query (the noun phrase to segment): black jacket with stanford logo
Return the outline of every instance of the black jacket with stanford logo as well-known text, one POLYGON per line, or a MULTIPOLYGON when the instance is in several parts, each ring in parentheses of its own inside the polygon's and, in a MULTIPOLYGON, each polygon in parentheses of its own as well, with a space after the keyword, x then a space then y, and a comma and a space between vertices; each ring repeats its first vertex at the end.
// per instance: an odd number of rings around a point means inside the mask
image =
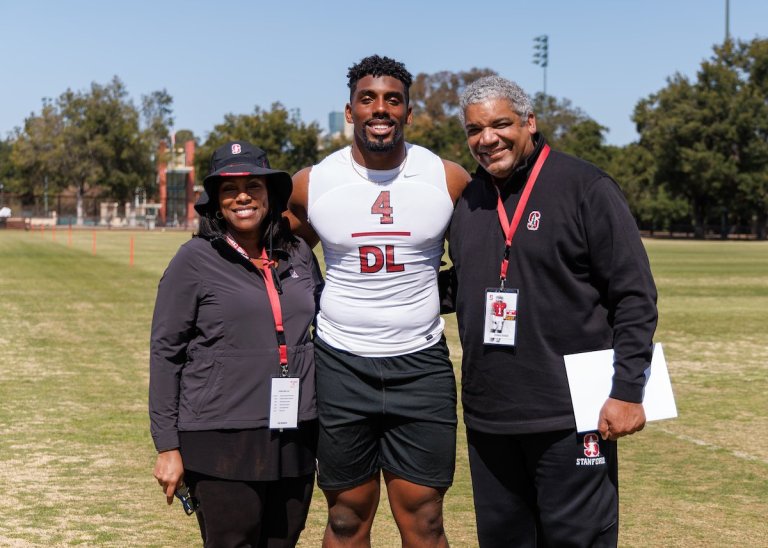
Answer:
MULTIPOLYGON (((608 175, 589 163, 553 150, 544 164, 513 239, 506 287, 519 289, 516 348, 483 344, 485 289, 499 287, 499 271, 506 243, 497 212, 497 193, 488 174, 480 167, 458 202, 450 228, 450 255, 455 268, 451 292, 457 315, 463 350, 462 377, 462 399, 466 426, 477 430, 502 434, 536 433, 576 427, 562 355, 614 348, 615 370, 611 396, 624 401, 641 402, 645 380, 644 371, 649 365, 657 319, 656 290, 648 259, 635 223, 619 187, 608 175)), ((543 136, 535 135, 536 150, 502 187, 501 195, 508 218, 512 217, 528 175, 544 144, 543 136)))

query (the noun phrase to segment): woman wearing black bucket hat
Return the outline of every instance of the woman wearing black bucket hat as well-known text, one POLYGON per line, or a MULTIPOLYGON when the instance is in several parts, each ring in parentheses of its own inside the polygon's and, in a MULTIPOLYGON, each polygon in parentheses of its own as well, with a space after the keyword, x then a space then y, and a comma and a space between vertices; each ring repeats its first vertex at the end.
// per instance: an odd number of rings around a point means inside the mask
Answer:
POLYGON ((232 141, 214 151, 210 173, 204 180, 205 192, 195 206, 200 216, 200 231, 173 258, 159 284, 151 334, 149 405, 152 435, 158 455, 154 473, 170 505, 176 492, 190 514, 195 508, 205 546, 294 546, 305 523, 313 487, 317 427, 314 378, 313 348, 309 333, 322 283, 317 262, 307 244, 293 236, 282 217, 292 186, 288 173, 270 169, 265 152, 245 141, 232 141))

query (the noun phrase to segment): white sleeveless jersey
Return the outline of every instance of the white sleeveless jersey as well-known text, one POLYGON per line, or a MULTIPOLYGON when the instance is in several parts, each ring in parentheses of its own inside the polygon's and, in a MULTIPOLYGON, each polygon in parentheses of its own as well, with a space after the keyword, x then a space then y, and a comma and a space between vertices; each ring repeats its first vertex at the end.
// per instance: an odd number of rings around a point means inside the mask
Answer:
POLYGON ((441 159, 423 147, 407 144, 407 157, 404 165, 389 171, 368 170, 351 161, 351 147, 337 151, 312 168, 309 177, 307 218, 321 239, 326 267, 326 280, 317 321, 317 334, 331 346, 362 356, 392 356, 415 352, 435 344, 442 334, 444 322, 440 316, 437 274, 443 252, 444 235, 453 212, 453 203, 447 189, 444 165, 441 159))

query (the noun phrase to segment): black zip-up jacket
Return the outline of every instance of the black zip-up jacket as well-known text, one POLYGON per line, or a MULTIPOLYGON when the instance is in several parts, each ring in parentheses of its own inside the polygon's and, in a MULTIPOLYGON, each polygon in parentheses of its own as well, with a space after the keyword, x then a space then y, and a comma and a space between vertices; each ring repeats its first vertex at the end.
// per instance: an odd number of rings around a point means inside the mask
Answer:
MULTIPOLYGON (((480 167, 458 202, 450 228, 450 255, 455 266, 454 296, 463 351, 462 376, 462 399, 466 426, 480 431, 505 434, 535 433, 576 427, 562 355, 611 348, 615 349, 615 370, 611 397, 630 402, 641 402, 645 381, 644 370, 649 367, 657 318, 655 285, 637 227, 619 187, 608 175, 589 163, 553 150, 542 168, 512 243, 506 287, 519 289, 516 349, 483 344, 485 289, 499 287, 500 266, 505 247, 504 236, 497 213, 497 194, 489 175, 480 167)), ((507 216, 511 220, 526 180, 545 142, 539 134, 535 135, 535 150, 502 187, 501 194, 507 216)))
MULTIPOLYGON (((165 272, 159 284, 152 325, 150 356, 149 406, 152 438, 158 451, 178 448, 178 430, 246 429, 268 426, 271 378, 280 375, 278 346, 274 320, 263 277, 254 266, 221 239, 212 240, 196 237, 182 245, 165 272)), ((281 252, 277 272, 282 288, 280 298, 288 356, 289 375, 300 378, 299 422, 316 418, 314 354, 309 329, 315 317, 317 297, 323 285, 316 259, 306 243, 300 240, 300 246, 289 253, 281 252)))

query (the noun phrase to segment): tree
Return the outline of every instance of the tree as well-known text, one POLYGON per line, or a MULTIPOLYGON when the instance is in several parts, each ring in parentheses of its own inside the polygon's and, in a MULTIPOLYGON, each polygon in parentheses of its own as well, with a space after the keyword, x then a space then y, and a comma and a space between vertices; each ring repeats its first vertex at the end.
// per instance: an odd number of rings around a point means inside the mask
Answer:
POLYGON ((116 77, 106 86, 92 83, 90 93, 66 91, 59 99, 59 107, 65 121, 64 141, 69 145, 71 159, 77 162, 69 172, 76 175, 81 190, 85 184, 93 186, 102 185, 108 188, 111 196, 118 200, 130 199, 137 187, 145 186, 153 180, 154 168, 151 162, 150 142, 140 129, 138 111, 130 100, 124 84, 116 77))
POLYGON ((481 77, 496 74, 492 69, 473 68, 467 71, 453 72, 444 71, 431 74, 419 73, 415 78, 410 91, 410 103, 414 112, 413 122, 407 133, 408 141, 428 148, 438 155, 457 162, 468 170, 475 169, 475 163, 467 147, 465 132, 458 119, 459 99, 466 86, 481 77))
MULTIPOLYGON (((173 100, 168 91, 164 89, 159 91, 155 91, 147 95, 142 95, 141 102, 141 113, 143 124, 143 132, 147 147, 150 151, 150 158, 154 158, 154 153, 161 141, 170 142, 172 129, 174 122, 172 106, 173 100)), ((176 143, 183 143, 194 138, 190 131, 188 136, 186 130, 175 131, 176 143)), ((146 191, 152 192, 154 188, 154 180, 146 185, 146 191)), ((170 155, 166 153, 166 157, 158 159, 162 161, 168 161, 170 155)))
MULTIPOLYGON (((411 90, 410 97, 414 112, 413 122, 408 131, 408 140, 426 147, 443 157, 456 161, 471 172, 477 166, 466 145, 466 135, 458 119, 459 99, 466 86, 481 77, 496 74, 493 70, 473 68, 468 71, 455 73, 445 71, 432 74, 419 73, 415 78, 411 90)), ((553 147, 591 162, 609 172, 618 148, 605 145, 604 140, 605 127, 596 122, 567 99, 560 99, 540 93, 532 98, 538 129, 553 147)))
POLYGON ((57 143, 63 131, 62 119, 55 104, 49 99, 44 99, 40 115, 32 115, 25 120, 24 128, 16 128, 12 142, 10 157, 13 169, 19 176, 9 182, 9 190, 21 194, 22 204, 31 204, 43 191, 44 182, 48 177, 51 190, 55 191, 67 187, 59 169, 61 156, 57 151, 57 143))
POLYGON ((635 109, 634 120, 641 137, 640 143, 650 151, 655 159, 656 168, 654 180, 654 185, 667 187, 673 195, 685 197, 690 203, 693 209, 695 235, 703 238, 706 209, 713 194, 709 179, 699 177, 688 159, 701 141, 703 126, 707 126, 707 120, 698 119, 695 87, 683 76, 678 74, 669 80, 666 88, 646 99, 639 102, 635 109))
MULTIPOLYGON (((653 157, 647 150, 632 144, 626 147, 606 146, 604 134, 608 129, 595 121, 579 108, 572 105, 570 100, 557 98, 539 93, 534 100, 534 108, 537 114, 537 128, 547 139, 550 145, 559 150, 590 162, 607 172, 620 184, 633 214, 639 225, 645 224, 651 228, 669 225, 667 215, 678 216, 681 209, 681 203, 670 201, 664 189, 654 189, 652 184, 653 166, 653 157)), ((682 210, 687 211, 683 203, 682 210)))
POLYGON ((618 183, 627 199, 630 209, 639 226, 653 232, 657 230, 672 230, 675 223, 684 223, 689 216, 689 208, 686 200, 672 197, 666 187, 655 183, 656 164, 653 155, 649 150, 637 143, 632 143, 626 146, 614 148, 607 170, 618 183))
POLYGON ((475 170, 476 164, 467 146, 465 133, 458 118, 454 116, 449 118, 437 119, 422 115, 415 115, 412 123, 407 132, 408 141, 425 147, 441 157, 457 162, 469 171, 475 170))
POLYGON ((735 107, 740 145, 736 151, 740 169, 735 181, 739 190, 735 208, 746 218, 753 216, 755 221, 754 232, 760 240, 768 236, 766 229, 768 218, 768 39, 756 39, 750 42, 738 44, 734 58, 735 64, 743 84, 743 90, 737 99, 735 107))
POLYGON ((192 131, 187 129, 181 129, 175 132, 175 139, 176 143, 180 143, 182 144, 188 141, 192 141, 197 142, 197 139, 192 131))
POLYGON ((320 139, 318 147, 318 161, 320 161, 332 153, 352 144, 352 139, 345 136, 343 132, 332 135, 323 135, 320 139))
POLYGON ((633 115, 643 144, 652 152, 657 164, 655 183, 668 189, 671 195, 687 199, 691 205, 696 238, 704 238, 706 223, 719 217, 756 215, 758 219, 758 230, 764 238, 768 183, 765 173, 768 168, 768 108, 765 97, 765 67, 768 63, 768 48, 765 40, 755 40, 750 43, 735 44, 729 41, 715 49, 711 60, 703 62, 695 83, 678 74, 669 80, 666 87, 638 104, 633 115))
POLYGON ((605 145, 603 133, 607 129, 590 118, 576 123, 561 134, 556 146, 561 151, 578 157, 594 164, 604 170, 608 170, 617 148, 605 145))
POLYGON ((5 192, 9 192, 14 191, 17 187, 17 173, 14 165, 11 159, 11 155, 13 150, 13 143, 9 136, 9 139, 0 140, 0 207, 6 206, 5 199, 5 192))
POLYGON ((114 200, 128 200, 137 187, 151 187, 154 183, 154 166, 151 159, 158 135, 168 131, 162 127, 172 121, 170 114, 171 99, 166 92, 156 92, 144 100, 149 124, 145 130, 140 127, 138 110, 129 98, 125 85, 116 75, 109 84, 103 85, 93 82, 88 92, 67 90, 54 101, 44 100, 40 114, 34 114, 25 120, 24 127, 16 131, 12 160, 23 178, 21 191, 31 196, 39 194, 42 182, 47 180, 50 190, 60 190, 72 187, 77 189, 78 205, 78 222, 82 222, 82 198, 88 188, 101 188, 114 200))
MULTIPOLYGON (((537 121, 537 128, 547 139, 550 145, 555 148, 560 148, 560 142, 576 125, 592 120, 580 108, 573 106, 571 101, 565 98, 560 100, 553 96, 537 93, 532 99, 537 121)), ((605 130, 600 125, 601 131, 605 130)))
POLYGON ((314 122, 306 124, 302 121, 298 110, 287 110, 281 103, 275 102, 269 111, 256 107, 253 114, 247 115, 227 114, 223 123, 217 125, 197 152, 195 160, 196 173, 204 177, 209 171, 211 157, 215 149, 230 140, 247 140, 265 151, 273 169, 280 169, 293 173, 318 161, 318 142, 321 128, 314 122))
POLYGON ((434 120, 438 120, 458 116, 459 99, 466 86, 478 79, 485 76, 496 75, 496 71, 486 68, 472 68, 467 71, 454 72, 444 71, 431 74, 421 73, 417 74, 410 89, 410 103, 414 110, 415 115, 426 116, 434 120))
POLYGON ((142 95, 142 106, 141 110, 143 119, 146 136, 156 145, 159 141, 169 138, 170 129, 174 122, 172 106, 173 100, 166 90, 164 89, 160 91, 155 91, 147 95, 142 95))

